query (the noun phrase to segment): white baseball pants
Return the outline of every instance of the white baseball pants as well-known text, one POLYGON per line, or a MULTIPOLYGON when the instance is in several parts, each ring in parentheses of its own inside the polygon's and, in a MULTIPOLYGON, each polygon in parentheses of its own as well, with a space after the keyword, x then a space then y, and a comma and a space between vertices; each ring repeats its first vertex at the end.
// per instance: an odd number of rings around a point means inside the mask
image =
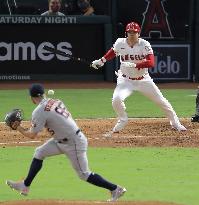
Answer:
MULTIPOLYGON (((117 81, 117 85, 114 91, 112 101, 112 105, 114 110, 118 116, 119 121, 124 122, 125 126, 128 120, 127 114, 125 111, 126 108, 124 103, 125 99, 131 95, 134 91, 138 91, 140 92, 154 102, 163 110, 165 114, 168 118, 170 122, 171 126, 176 127, 180 124, 179 120, 174 110, 171 105, 168 101, 162 94, 158 87, 155 84, 149 75, 147 75, 141 80, 132 80, 127 78, 120 75, 119 74, 117 81)), ((116 127, 112 130, 115 131, 119 131, 124 127, 117 127, 118 126, 116 123, 116 127)))

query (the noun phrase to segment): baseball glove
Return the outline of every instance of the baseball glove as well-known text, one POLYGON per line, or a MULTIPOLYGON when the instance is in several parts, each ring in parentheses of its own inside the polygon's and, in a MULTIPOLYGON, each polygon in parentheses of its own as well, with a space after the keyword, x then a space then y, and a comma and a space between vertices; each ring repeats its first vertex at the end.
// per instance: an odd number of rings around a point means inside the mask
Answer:
POLYGON ((5 121, 6 125, 10 127, 11 129, 16 130, 19 125, 20 125, 22 120, 23 120, 23 111, 20 109, 14 109, 12 110, 6 114, 5 119, 5 121))

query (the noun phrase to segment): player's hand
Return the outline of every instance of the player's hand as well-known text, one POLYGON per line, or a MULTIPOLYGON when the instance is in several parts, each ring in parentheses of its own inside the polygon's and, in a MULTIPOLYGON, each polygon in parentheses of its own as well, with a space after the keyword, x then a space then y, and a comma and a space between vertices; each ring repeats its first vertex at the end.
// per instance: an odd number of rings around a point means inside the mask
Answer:
POLYGON ((106 61, 106 60, 103 56, 101 59, 95 60, 91 63, 91 66, 96 69, 98 69, 103 66, 106 61))
POLYGON ((132 62, 121 62, 121 66, 125 67, 134 68, 136 67, 136 64, 132 62))

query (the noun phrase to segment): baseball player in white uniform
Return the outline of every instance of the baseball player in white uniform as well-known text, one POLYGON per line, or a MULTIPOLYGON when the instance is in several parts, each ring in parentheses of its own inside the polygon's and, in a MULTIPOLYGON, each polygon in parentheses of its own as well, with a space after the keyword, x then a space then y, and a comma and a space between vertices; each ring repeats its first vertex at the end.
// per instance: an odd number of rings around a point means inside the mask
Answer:
POLYGON ((80 129, 63 103, 63 102, 57 99, 45 98, 43 85, 39 84, 32 84, 29 90, 32 102, 37 105, 32 114, 32 125, 29 130, 25 129, 19 124, 16 129, 25 136, 29 138, 33 138, 37 137, 40 131, 45 127, 53 137, 36 149, 33 158, 28 174, 24 181, 19 182, 15 182, 11 180, 7 180, 6 183, 13 189, 19 191, 23 195, 28 195, 29 189, 32 182, 34 178, 40 170, 42 168, 43 160, 47 157, 53 156, 61 154, 65 154, 69 159, 73 167, 80 179, 84 180, 94 185, 110 190, 111 194, 111 198, 107 201, 115 201, 125 193, 126 189, 118 185, 116 185, 106 180, 99 175, 90 171, 88 164, 87 153, 87 139, 80 129))
POLYGON ((118 120, 112 131, 110 133, 118 132, 124 128, 128 121, 128 117, 125 111, 125 106, 124 102, 127 97, 131 95, 135 91, 140 91, 144 95, 153 101, 163 110, 165 114, 168 118, 172 127, 173 128, 179 131, 185 131, 186 129, 180 122, 174 110, 171 105, 166 98, 164 98, 161 92, 155 84, 152 79, 149 75, 148 70, 154 67, 154 56, 152 48, 149 42, 141 38, 140 37, 140 27, 136 22, 132 22, 127 25, 125 31, 126 38, 118 38, 111 49, 101 58, 92 62, 92 66, 96 69, 103 66, 105 62, 112 59, 116 56, 120 56, 120 68, 117 73, 117 85, 114 91, 112 101, 113 110, 114 109, 118 116, 118 120))

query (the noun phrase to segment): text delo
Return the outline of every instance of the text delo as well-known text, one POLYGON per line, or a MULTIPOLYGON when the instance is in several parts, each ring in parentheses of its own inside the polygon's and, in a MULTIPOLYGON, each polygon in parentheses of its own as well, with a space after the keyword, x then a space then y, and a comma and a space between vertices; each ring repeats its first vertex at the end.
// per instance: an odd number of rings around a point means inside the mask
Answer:
POLYGON ((171 57, 172 56, 167 56, 165 60, 159 60, 157 56, 155 56, 155 67, 153 69, 149 69, 149 72, 153 74, 158 73, 165 74, 169 74, 173 73, 174 74, 178 74, 180 71, 180 66, 181 68, 180 62, 176 60, 172 60, 171 57))

